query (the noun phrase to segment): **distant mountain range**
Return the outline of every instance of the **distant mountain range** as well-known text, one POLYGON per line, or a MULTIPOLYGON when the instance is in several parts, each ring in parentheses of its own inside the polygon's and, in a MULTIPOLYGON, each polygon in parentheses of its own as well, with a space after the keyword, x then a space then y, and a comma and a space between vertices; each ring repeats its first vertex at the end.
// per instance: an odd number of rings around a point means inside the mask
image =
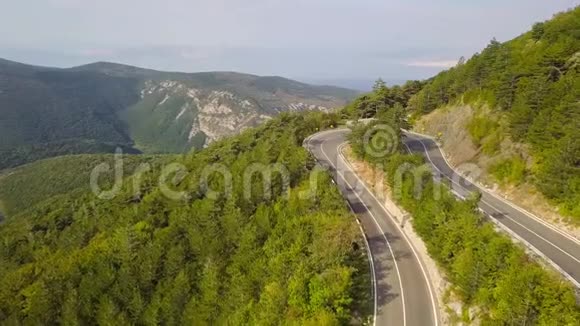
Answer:
POLYGON ((0 169, 62 154, 111 152, 119 146, 127 152, 164 153, 177 153, 204 146, 213 141, 258 124, 284 111, 329 110, 342 106, 357 95, 357 91, 338 87, 309 85, 280 77, 263 77, 232 72, 214 72, 192 73, 164 72, 105 62, 100 62, 67 69, 33 66, 0 59, 0 169))
MULTIPOLYGON (((368 92, 372 91, 373 86, 375 82, 379 77, 373 78, 334 78, 312 79, 304 79, 304 81, 312 84, 319 85, 333 85, 346 88, 351 89, 357 90, 363 92, 368 92)), ((390 78, 388 79, 383 79, 388 86, 403 85, 408 79, 396 79, 390 78)))

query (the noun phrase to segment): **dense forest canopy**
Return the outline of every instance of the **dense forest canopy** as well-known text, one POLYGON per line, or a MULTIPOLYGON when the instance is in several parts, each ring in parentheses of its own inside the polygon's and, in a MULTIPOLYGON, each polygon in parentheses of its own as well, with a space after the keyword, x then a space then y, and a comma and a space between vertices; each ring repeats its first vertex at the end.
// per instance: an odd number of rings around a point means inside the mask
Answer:
MULTIPOLYGON (((70 155, 42 160, 15 168, 5 170, 0 173, 0 212, 7 216, 11 216, 30 208, 39 203, 59 195, 68 196, 72 192, 85 192, 90 190, 90 183, 91 173, 95 167, 105 163, 108 167, 114 167, 116 161, 122 161, 121 170, 122 177, 128 177, 138 170, 139 166, 148 165, 155 169, 165 162, 169 162, 177 156, 169 155, 126 155, 116 156, 112 154, 83 154, 79 155, 70 155)), ((112 187, 116 173, 114 169, 110 168, 108 171, 99 173, 97 181, 99 186, 106 189, 112 187)))
POLYGON ((391 87, 387 87, 385 82, 380 79, 375 82, 373 87, 373 91, 367 94, 363 94, 344 107, 341 111, 344 117, 350 119, 363 119, 375 117, 377 113, 391 107, 398 105, 405 107, 411 98, 421 90, 425 83, 421 81, 407 81, 403 86, 396 85, 391 87))
POLYGON ((185 178, 169 178, 171 190, 184 192, 179 200, 169 199, 157 183, 160 170, 152 170, 142 175, 140 192, 135 192, 130 177, 112 200, 97 200, 92 192, 57 198, 8 219, 0 231, 0 324, 13 324, 159 324, 293 324, 329 325, 348 322, 355 306, 364 303, 368 288, 368 266, 358 227, 326 171, 318 174, 315 196, 303 196, 312 186, 309 174, 314 165, 311 157, 301 145, 304 138, 321 128, 336 124, 336 116, 313 114, 308 116, 284 115, 259 128, 246 131, 242 135, 214 144, 207 149, 178 159, 187 172, 185 178), (287 180, 276 174, 272 177, 271 196, 264 196, 263 178, 259 174, 252 178, 250 197, 244 194, 243 173, 253 164, 281 164, 289 171, 287 180), (209 174, 205 186, 199 183, 204 168, 216 163, 230 171, 233 178, 231 192, 226 191, 224 177, 218 173, 209 174), (288 181, 289 193, 283 185, 288 181))

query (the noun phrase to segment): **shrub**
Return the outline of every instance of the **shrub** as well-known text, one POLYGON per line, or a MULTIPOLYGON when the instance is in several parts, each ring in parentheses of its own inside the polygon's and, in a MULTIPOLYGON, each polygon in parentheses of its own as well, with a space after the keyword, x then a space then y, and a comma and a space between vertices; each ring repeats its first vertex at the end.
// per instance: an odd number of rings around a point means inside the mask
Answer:
POLYGON ((482 146, 482 140, 486 137, 496 132, 500 125, 495 121, 491 119, 484 116, 477 116, 472 118, 472 120, 468 123, 467 128, 472 139, 474 143, 478 146, 482 146))
POLYGON ((511 158, 503 159, 490 167, 489 172, 499 181, 503 183, 511 183, 518 184, 523 181, 526 173, 526 165, 524 161, 519 157, 513 157, 511 158))

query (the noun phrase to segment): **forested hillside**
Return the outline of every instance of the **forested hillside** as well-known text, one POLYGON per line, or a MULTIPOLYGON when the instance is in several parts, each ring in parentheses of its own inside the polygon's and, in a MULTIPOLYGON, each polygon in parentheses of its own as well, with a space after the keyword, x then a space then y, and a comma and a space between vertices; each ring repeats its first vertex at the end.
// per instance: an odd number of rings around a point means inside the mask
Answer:
POLYGON ((248 130, 239 136, 219 142, 200 152, 190 154, 173 163, 183 164, 187 171, 168 185, 174 191, 183 191, 178 200, 168 198, 158 185, 159 169, 143 175, 141 192, 135 193, 130 178, 113 200, 98 200, 90 193, 58 198, 8 220, 0 230, 0 324, 103 324, 107 325, 136 324, 196 324, 292 324, 329 325, 348 322, 355 307, 364 304, 368 285, 366 253, 353 217, 326 173, 318 174, 316 196, 304 196, 311 187, 308 174, 314 163, 302 144, 304 138, 318 129, 337 123, 331 115, 285 115, 261 127, 248 130), (288 168, 290 192, 285 195, 282 176, 274 172, 271 196, 264 195, 263 180, 259 173, 252 178, 249 198, 244 191, 243 172, 256 163, 266 166, 278 163, 288 168), (200 183, 204 168, 212 164, 231 172, 233 179, 232 188, 225 187, 221 173, 208 174, 207 184, 200 183))
POLYGON ((375 82, 372 92, 359 96, 341 110, 342 115, 348 119, 363 119, 372 118, 376 116, 378 112, 386 112, 387 109, 394 107, 401 109, 406 108, 410 99, 420 91, 426 82, 420 81, 408 81, 401 86, 397 85, 388 88, 385 82, 380 79, 375 82))
POLYGON ((354 126, 350 138, 351 148, 358 159, 365 160, 382 169, 394 200, 410 214, 413 226, 424 242, 430 255, 444 271, 451 285, 452 292, 465 304, 461 321, 468 325, 475 320, 483 325, 578 325, 580 318, 580 309, 577 305, 574 290, 554 272, 546 270, 527 256, 523 249, 516 245, 506 236, 499 234, 494 227, 477 209, 479 198, 476 194, 464 201, 457 200, 445 182, 435 182, 430 169, 420 169, 426 163, 421 155, 407 155, 401 143, 392 154, 380 157, 368 152, 367 144, 385 144, 381 128, 374 127, 388 125, 398 131, 405 123, 401 108, 396 105, 379 110, 376 115, 378 120, 354 126), (370 136, 366 143, 364 135, 370 136), (402 167, 406 173, 400 174, 402 167))
POLYGON ((145 165, 159 169, 158 165, 176 158, 172 155, 124 155, 116 159, 114 154, 82 154, 56 157, 42 160, 15 168, 5 170, 0 173, 0 212, 9 217, 29 208, 43 201, 58 195, 67 195, 73 192, 87 192, 90 188, 91 173, 94 168, 105 163, 109 170, 98 174, 98 185, 105 189, 110 188, 114 182, 115 174, 115 164, 117 160, 122 160, 121 171, 123 177, 127 177, 138 171, 138 167, 145 165))
POLYGON ((357 92, 340 88, 308 85, 279 77, 265 77, 229 72, 186 73, 163 72, 109 63, 98 63, 67 69, 61 69, 32 66, 0 59, 0 169, 12 167, 44 158, 69 154, 96 153, 113 153, 118 146, 128 153, 182 153, 194 148, 202 148, 211 142, 264 122, 281 112, 326 110, 343 105, 357 92))
POLYGON ((18 165, 46 157, 75 153, 90 153, 113 152, 117 146, 124 148, 126 152, 139 152, 131 148, 133 142, 125 131, 126 127, 122 121, 117 118, 117 111, 134 103, 138 98, 138 84, 136 80, 128 78, 111 78, 105 75, 86 72, 69 72, 62 70, 36 67, 0 60, 0 169, 18 165))
POLYGON ((480 53, 466 61, 461 59, 457 66, 429 79, 420 92, 409 100, 408 107, 416 116, 428 113, 441 106, 468 104, 476 107, 483 106, 491 108, 491 112, 482 112, 474 117, 468 127, 474 142, 486 155, 493 156, 499 153, 502 141, 506 139, 526 144, 527 148, 504 159, 493 167, 491 172, 500 180, 515 183, 527 181, 534 183, 545 196, 561 205, 565 213, 580 218, 580 128, 580 6, 567 12, 558 14, 548 21, 535 24, 531 31, 505 43, 499 43, 495 39, 480 53), (533 159, 526 165, 526 157, 529 153, 533 159))

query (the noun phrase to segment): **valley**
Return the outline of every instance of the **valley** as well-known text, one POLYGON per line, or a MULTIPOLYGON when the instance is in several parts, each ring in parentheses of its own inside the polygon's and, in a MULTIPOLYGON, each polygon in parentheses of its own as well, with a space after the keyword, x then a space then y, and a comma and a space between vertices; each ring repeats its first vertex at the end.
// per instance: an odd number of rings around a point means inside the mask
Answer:
POLYGON ((327 111, 341 106, 356 95, 356 91, 334 87, 308 85, 279 77, 264 77, 230 72, 186 73, 163 72, 110 63, 98 63, 67 69, 32 66, 0 59, 0 132, 0 169, 12 167, 44 158, 69 154, 113 153, 117 146, 127 153, 183 153, 193 149, 200 149, 212 142, 250 127, 256 126, 282 112, 307 111, 327 111))

